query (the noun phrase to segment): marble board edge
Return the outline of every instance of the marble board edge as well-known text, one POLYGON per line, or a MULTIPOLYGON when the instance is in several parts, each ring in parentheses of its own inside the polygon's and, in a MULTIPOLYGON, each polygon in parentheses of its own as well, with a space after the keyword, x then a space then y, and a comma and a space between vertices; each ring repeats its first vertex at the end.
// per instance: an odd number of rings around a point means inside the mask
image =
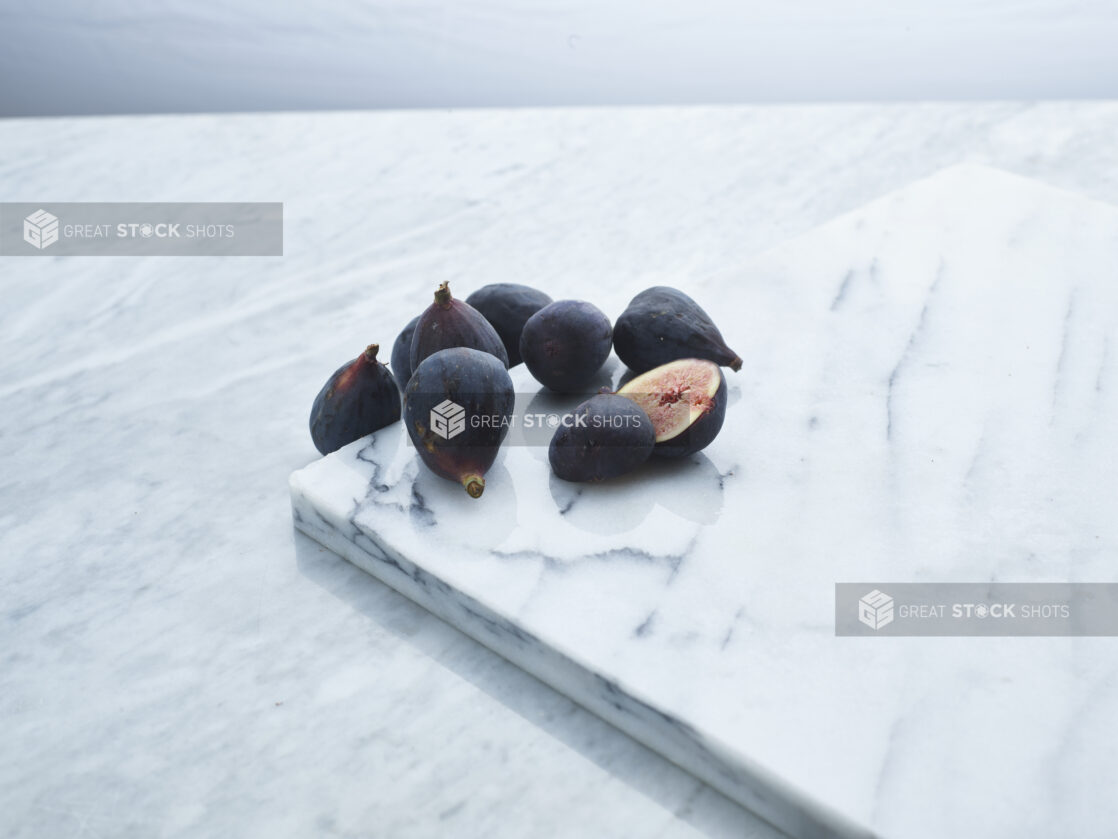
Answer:
MULTIPOLYGON (((296 529, 636 740, 796 839, 870 839, 874 833, 812 798, 723 743, 626 690, 624 686, 558 650, 424 568, 358 526, 351 513, 343 519, 325 503, 318 504, 301 479, 304 470, 296 470, 289 479, 293 520, 296 529)), ((327 460, 329 456, 305 468, 311 469, 327 460)))

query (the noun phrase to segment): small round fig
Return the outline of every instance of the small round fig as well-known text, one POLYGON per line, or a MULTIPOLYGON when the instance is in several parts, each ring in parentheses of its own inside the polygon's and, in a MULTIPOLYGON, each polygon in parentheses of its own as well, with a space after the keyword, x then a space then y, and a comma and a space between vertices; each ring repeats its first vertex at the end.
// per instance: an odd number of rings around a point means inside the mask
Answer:
POLYGON ((658 367, 634 378, 617 391, 618 395, 632 400, 648 414, 655 430, 656 445, 653 454, 668 457, 681 457, 700 451, 713 441, 723 426, 727 403, 727 386, 720 367, 712 361, 701 359, 681 359, 658 367))
POLYGON ((412 369, 410 359, 412 341, 415 329, 419 321, 419 316, 415 316, 404 328, 397 337, 394 343, 390 360, 390 367, 401 394, 404 391, 411 376, 412 369))
POLYGON ((522 363, 522 359, 519 347, 520 337, 526 322, 535 313, 552 302, 552 298, 544 293, 525 285, 510 283, 496 283, 484 286, 468 296, 466 301, 476 309, 488 320, 502 340, 508 356, 510 368, 522 363))
POLYGON ((549 461, 555 475, 564 480, 578 482, 596 482, 620 476, 638 467, 648 459, 655 446, 655 433, 649 416, 632 400, 612 394, 605 393, 595 395, 564 417, 549 446, 549 461))
POLYGON ((319 392, 313 403, 309 424, 312 440, 320 453, 328 454, 366 435, 397 421, 401 415, 400 392, 387 366, 375 360, 380 346, 372 344, 354 360, 337 369, 319 392))
POLYGON ((404 413, 407 431, 423 463, 440 477, 462 484, 471 497, 480 498, 485 486, 484 476, 495 460, 500 446, 510 427, 515 398, 512 381, 500 360, 491 354, 474 349, 458 347, 439 351, 423 360, 412 374, 405 392, 404 413))
POLYGON ((576 392, 588 385, 609 357, 612 331, 609 319, 598 309, 585 301, 561 300, 548 305, 537 312, 526 322, 520 338, 520 353, 528 369, 539 382, 554 391, 562 393, 576 392))
POLYGON ((507 370, 508 357, 500 337, 483 315, 467 303, 452 297, 448 285, 444 281, 434 293, 434 302, 421 314, 414 331, 410 354, 411 372, 415 371, 423 360, 440 350, 458 347, 470 348, 489 353, 498 358, 507 370))

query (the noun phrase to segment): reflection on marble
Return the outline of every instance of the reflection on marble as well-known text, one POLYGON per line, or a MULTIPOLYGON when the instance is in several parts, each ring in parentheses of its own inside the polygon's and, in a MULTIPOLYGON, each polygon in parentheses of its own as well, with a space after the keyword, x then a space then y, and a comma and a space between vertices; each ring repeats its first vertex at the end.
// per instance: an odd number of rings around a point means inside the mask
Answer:
MULTIPOLYGON (((214 115, 0 121, 0 181, 6 200, 285 201, 285 256, 281 259, 3 259, 0 268, 0 730, 0 834, 15 839, 98 834, 104 836, 448 836, 522 837, 548 825, 553 836, 662 837, 773 835, 726 799, 333 554, 292 533, 287 476, 317 458, 306 428, 309 405, 327 374, 371 340, 390 340, 443 278, 467 292, 486 281, 531 282, 557 296, 599 297, 615 283, 694 282, 960 159, 981 161, 1118 204, 1118 103, 1069 102, 214 115)), ((1090 806, 1081 786, 1053 774, 1051 797, 1090 806)), ((576 526, 608 534, 624 523, 595 518, 589 506, 576 511, 576 526)), ((743 613, 729 634, 728 651, 748 642, 755 625, 743 613)), ((681 522, 712 515, 679 498, 681 522)), ((648 624, 651 637, 673 625, 667 612, 648 624)), ((1109 708, 1102 694, 1082 715, 1096 718, 1109 708)), ((556 504, 548 483, 537 499, 556 504)), ((752 404, 740 375, 741 407, 752 404)))
MULTIPOLYGON (((740 395, 718 440, 701 456, 601 487, 559 487, 532 450, 507 446, 480 502, 421 468, 397 425, 294 473, 291 483, 296 526, 797 837, 884 835, 890 837, 1108 835, 1118 817, 1109 779, 1118 771, 1118 734, 1101 710, 1114 704, 1118 667, 1109 639, 838 639, 833 636, 833 583, 850 580, 1115 580, 1118 525, 1112 510, 1118 472, 1118 248, 1118 209, 990 168, 960 165, 903 189, 710 280, 700 291, 716 298, 726 339, 748 362, 730 384, 740 395)), ((531 380, 517 369, 519 390, 531 380)))

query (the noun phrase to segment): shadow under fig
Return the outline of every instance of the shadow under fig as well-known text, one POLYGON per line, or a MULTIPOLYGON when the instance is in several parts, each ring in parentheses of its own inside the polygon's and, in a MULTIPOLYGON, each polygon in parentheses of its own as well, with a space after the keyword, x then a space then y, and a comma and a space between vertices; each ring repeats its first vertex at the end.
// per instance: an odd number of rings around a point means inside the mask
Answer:
POLYGON ((702 525, 710 525, 717 521, 722 511, 722 478, 712 461, 703 452, 682 458, 653 457, 632 472, 600 483, 573 483, 561 479, 549 472, 549 489, 558 510, 569 523, 586 531, 603 535, 620 534, 636 529, 658 506, 684 519, 702 525), (626 499, 625 505, 610 504, 622 493, 626 499))

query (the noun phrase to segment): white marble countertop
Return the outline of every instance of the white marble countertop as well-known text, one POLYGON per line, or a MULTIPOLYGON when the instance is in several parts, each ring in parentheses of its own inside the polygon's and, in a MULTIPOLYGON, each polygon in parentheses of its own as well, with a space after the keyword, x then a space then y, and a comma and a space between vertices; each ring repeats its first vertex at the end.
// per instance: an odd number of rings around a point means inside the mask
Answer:
POLYGON ((273 259, 4 259, 0 276, 0 449, 6 469, 0 491, 0 715, 6 740, 0 763, 0 826, 9 835, 297 835, 774 835, 744 811, 290 529, 287 474, 316 458, 305 427, 309 403, 327 372, 371 339, 387 344, 434 282, 522 281, 559 293, 570 278, 589 274, 663 281, 718 272, 767 247, 953 162, 985 163, 1118 204, 1118 103, 863 106, 256 115, 0 122, 2 200, 283 200, 286 212, 286 256, 273 259))

